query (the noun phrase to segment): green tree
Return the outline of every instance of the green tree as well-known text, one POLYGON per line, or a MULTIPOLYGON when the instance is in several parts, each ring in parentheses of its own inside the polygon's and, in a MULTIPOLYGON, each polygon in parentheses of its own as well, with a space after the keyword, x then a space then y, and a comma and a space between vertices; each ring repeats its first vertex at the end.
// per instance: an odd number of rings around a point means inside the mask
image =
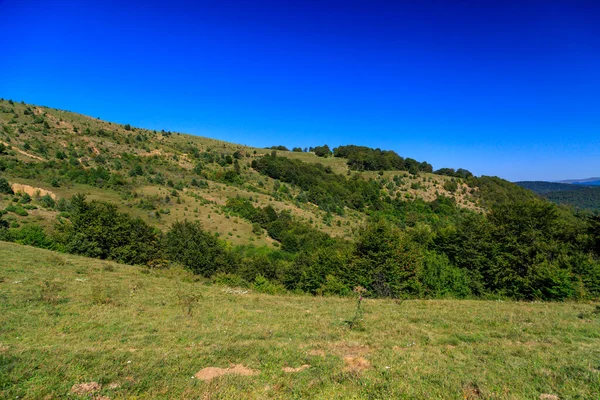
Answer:
POLYGON ((207 277, 218 271, 221 272, 233 272, 235 269, 234 261, 230 254, 225 249, 218 239, 204 230, 199 222, 193 222, 185 221, 183 222, 175 222, 165 236, 165 247, 166 253, 169 259, 183 264, 186 268, 193 272, 207 277))
POLYGON ((392 297, 397 298, 402 296, 419 294, 421 289, 417 277, 417 273, 421 266, 423 258, 423 252, 410 238, 382 218, 378 218, 368 223, 360 232, 351 263, 346 273, 346 282, 350 282, 352 287, 360 285, 368 290, 370 294, 380 297, 392 297))
POLYGON ((7 194, 14 194, 14 193, 11 186, 5 178, 0 178, 0 193, 7 194))

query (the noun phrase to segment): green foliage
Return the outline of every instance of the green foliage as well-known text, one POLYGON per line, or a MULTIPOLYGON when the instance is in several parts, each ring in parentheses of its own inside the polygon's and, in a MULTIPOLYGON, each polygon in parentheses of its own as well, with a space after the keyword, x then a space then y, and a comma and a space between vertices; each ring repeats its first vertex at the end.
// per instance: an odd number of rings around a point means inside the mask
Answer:
POLYGON ((5 208, 5 211, 10 212, 12 212, 20 216, 24 216, 23 217, 30 215, 29 214, 25 209, 20 206, 14 205, 10 205, 5 208))
POLYGON ((14 193, 11 186, 5 178, 0 178, 0 193, 5 194, 14 194, 14 193))
POLYGON ((208 277, 217 272, 228 272, 235 269, 235 263, 231 255, 218 240, 212 235, 206 232, 198 222, 193 222, 185 221, 183 222, 175 222, 165 236, 164 242, 165 250, 169 260, 179 262, 192 272, 208 277))
POLYGON ((26 225, 19 229, 13 230, 10 233, 10 237, 14 242, 22 244, 27 245, 48 249, 54 247, 54 242, 49 238, 41 227, 37 225, 32 224, 30 225, 26 225))
POLYGON ((360 232, 353 255, 352 261, 345 272, 345 280, 352 287, 360 286, 365 288, 368 294, 380 297, 389 297, 398 298, 418 294, 420 290, 420 285, 417 274, 423 262, 423 250, 405 234, 381 218, 377 218, 366 225, 360 232))
POLYGON ((425 256, 422 267, 418 273, 418 277, 422 287, 422 295, 426 297, 430 297, 434 298, 439 297, 464 298, 471 295, 469 277, 466 269, 461 269, 451 264, 447 256, 432 251, 428 251, 425 256))
MULTIPOLYGON (((282 250, 293 253, 301 250, 312 249, 331 243, 332 239, 326 234, 311 227, 294 220, 288 210, 277 213, 270 205, 263 208, 255 208, 249 200, 244 198, 230 198, 227 202, 227 209, 233 213, 254 223, 266 230, 270 237, 282 243, 282 250)), ((254 231, 259 232, 256 227, 254 231)))
POLYGON ((334 212, 341 215, 344 213, 344 207, 361 210, 367 207, 378 209, 382 207, 379 184, 372 180, 367 181, 357 176, 348 179, 344 176, 333 173, 321 164, 312 164, 277 156, 273 154, 264 156, 257 160, 253 160, 252 167, 260 173, 281 181, 295 185, 304 190, 307 200, 316 204, 325 211, 334 212))
POLYGON ((275 146, 267 147, 267 149, 283 151, 290 151, 286 146, 280 145, 275 146))
POLYGON ((332 155, 332 151, 331 150, 327 144, 326 144, 322 146, 317 146, 313 148, 313 152, 319 157, 328 157, 332 155))
POLYGON ((109 259, 128 264, 145 264, 149 261, 159 256, 161 236, 160 232, 150 226, 140 219, 135 219, 123 213, 118 212, 117 207, 110 203, 98 201, 86 202, 84 195, 76 195, 71 199, 69 207, 70 213, 70 222, 58 224, 59 240, 67 252, 103 259, 109 259))
POLYGON ((458 183, 453 179, 446 181, 443 186, 445 190, 446 190, 452 193, 456 192, 456 191, 458 188, 458 183))
POLYGON ((346 284, 343 283, 340 278, 339 278, 334 275, 330 274, 326 276, 325 281, 318 290, 317 293, 323 295, 327 295, 346 296, 350 295, 351 291, 346 284))
POLYGON ((507 204, 532 200, 537 198, 533 193, 512 183, 498 177, 482 176, 478 178, 473 177, 468 180, 469 185, 478 189, 475 193, 479 198, 483 206, 490 208, 495 205, 503 204, 507 204))
POLYGON ((257 275, 252 285, 252 289, 259 293, 263 293, 272 295, 285 293, 286 291, 285 287, 279 283, 271 281, 261 275, 257 275))
POLYGON ((237 274, 231 273, 218 272, 212 276, 213 283, 220 285, 232 287, 247 288, 251 285, 247 281, 237 274))
POLYGON ((443 175, 458 178, 466 179, 474 176, 473 175, 470 171, 460 168, 456 170, 453 168, 442 168, 433 172, 433 173, 439 175, 443 175))

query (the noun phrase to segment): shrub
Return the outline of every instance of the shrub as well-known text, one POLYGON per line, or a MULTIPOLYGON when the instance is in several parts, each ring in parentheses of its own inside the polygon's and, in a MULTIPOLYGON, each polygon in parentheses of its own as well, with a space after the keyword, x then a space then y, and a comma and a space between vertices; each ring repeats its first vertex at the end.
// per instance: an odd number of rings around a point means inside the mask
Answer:
POLYGON ((56 203, 55 201, 50 195, 46 194, 39 199, 40 204, 44 207, 47 208, 52 209, 55 207, 56 203))
POLYGON ((183 221, 185 222, 175 222, 167 233, 164 242, 166 254, 170 260, 178 262, 194 273, 202 275, 207 277, 218 271, 222 271, 226 272, 234 267, 234 263, 230 253, 226 251, 223 245, 211 234, 203 230, 201 224, 196 222, 183 221))
POLYGON ((53 248, 53 241, 47 237, 44 231, 40 226, 36 225, 26 225, 19 229, 11 232, 12 239, 17 243, 43 248, 53 248))
POLYGON ((212 276, 213 283, 220 285, 232 287, 237 287, 246 288, 250 286, 249 282, 236 274, 219 272, 212 276))
POLYGON ((340 279, 335 276, 330 274, 326 276, 325 282, 319 289, 317 293, 324 295, 328 295, 347 296, 351 294, 350 288, 343 283, 340 279))
POLYGON ((0 178, 0 193, 5 194, 14 194, 14 193, 11 186, 5 178, 0 178))
POLYGON ((277 294, 281 294, 286 293, 286 289, 282 284, 275 282, 269 280, 260 274, 256 276, 256 277, 252 287, 256 292, 274 295, 277 294))

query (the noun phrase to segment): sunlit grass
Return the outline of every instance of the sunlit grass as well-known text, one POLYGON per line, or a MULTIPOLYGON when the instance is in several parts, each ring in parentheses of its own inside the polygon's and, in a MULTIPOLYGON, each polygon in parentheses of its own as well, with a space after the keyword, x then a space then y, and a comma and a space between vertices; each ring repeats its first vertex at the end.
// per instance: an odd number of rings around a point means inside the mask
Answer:
POLYGON ((488 301, 416 301, 365 300, 362 329, 350 330, 345 322, 355 314, 355 299, 296 296, 271 296, 213 286, 181 270, 149 270, 0 242, 0 398, 78 398, 70 391, 74 384, 97 382, 102 388, 92 394, 116 398, 379 398, 463 399, 467 398, 538 399, 541 394, 551 394, 564 398, 596 399, 600 390, 600 315, 594 314, 595 303, 535 303, 488 301), (261 373, 254 376, 228 375, 206 382, 191 377, 205 367, 228 367, 238 363, 261 373), (345 363, 344 358, 365 361, 362 369, 345 363), (297 368, 307 363, 311 367, 295 373, 283 372, 284 367, 297 368))

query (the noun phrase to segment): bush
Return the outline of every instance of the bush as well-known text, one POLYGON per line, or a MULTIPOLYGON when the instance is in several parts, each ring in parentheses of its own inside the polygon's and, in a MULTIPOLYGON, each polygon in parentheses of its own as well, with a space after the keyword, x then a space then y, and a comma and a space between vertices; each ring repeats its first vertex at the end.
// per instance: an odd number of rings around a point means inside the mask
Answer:
POLYGON ((183 221, 185 222, 175 222, 165 236, 164 244, 166 253, 171 261, 179 262, 192 272, 207 277, 218 271, 227 272, 235 269, 235 264, 231 255, 215 237, 209 233, 203 230, 201 225, 197 222, 183 221))
POLYGON ((40 204, 44 207, 47 208, 52 209, 56 206, 56 202, 55 201, 50 195, 46 194, 39 199, 40 204))
POLYGON ((237 287, 246 288, 250 286, 249 282, 236 274, 219 272, 212 276, 213 283, 220 285, 232 287, 237 287))
POLYGON ((143 221, 118 212, 116 206, 107 202, 93 201, 89 203, 85 201, 85 195, 76 195, 69 201, 70 223, 59 224, 57 228, 59 234, 60 242, 68 252, 98 258, 109 259, 128 264, 145 264, 149 261, 160 256, 161 233, 143 221))
POLYGON ((5 194, 14 194, 14 193, 11 186, 5 178, 0 178, 0 193, 5 194))
POLYGON ((471 294, 468 277, 466 271, 452 265, 446 255, 433 252, 428 252, 425 256, 422 269, 419 272, 419 281, 421 282, 423 290, 423 295, 429 297, 443 297, 464 298, 471 294))
POLYGON ((21 207, 20 206, 10 205, 5 208, 5 211, 12 212, 20 216, 27 216, 29 215, 27 211, 21 207))
POLYGON ((27 245, 48 249, 53 247, 53 241, 47 237, 44 231, 40 226, 36 225, 27 225, 17 230, 12 230, 11 235, 12 239, 17 243, 27 245))
POLYGON ((324 283, 319 289, 317 293, 324 295, 328 295, 347 296, 351 294, 352 292, 349 287, 344 284, 340 279, 333 275, 327 275, 324 283))
POLYGON ((268 280, 268 279, 261 275, 256 276, 256 277, 252 287, 256 292, 274 295, 277 294, 282 294, 286 293, 286 289, 282 284, 268 280))

